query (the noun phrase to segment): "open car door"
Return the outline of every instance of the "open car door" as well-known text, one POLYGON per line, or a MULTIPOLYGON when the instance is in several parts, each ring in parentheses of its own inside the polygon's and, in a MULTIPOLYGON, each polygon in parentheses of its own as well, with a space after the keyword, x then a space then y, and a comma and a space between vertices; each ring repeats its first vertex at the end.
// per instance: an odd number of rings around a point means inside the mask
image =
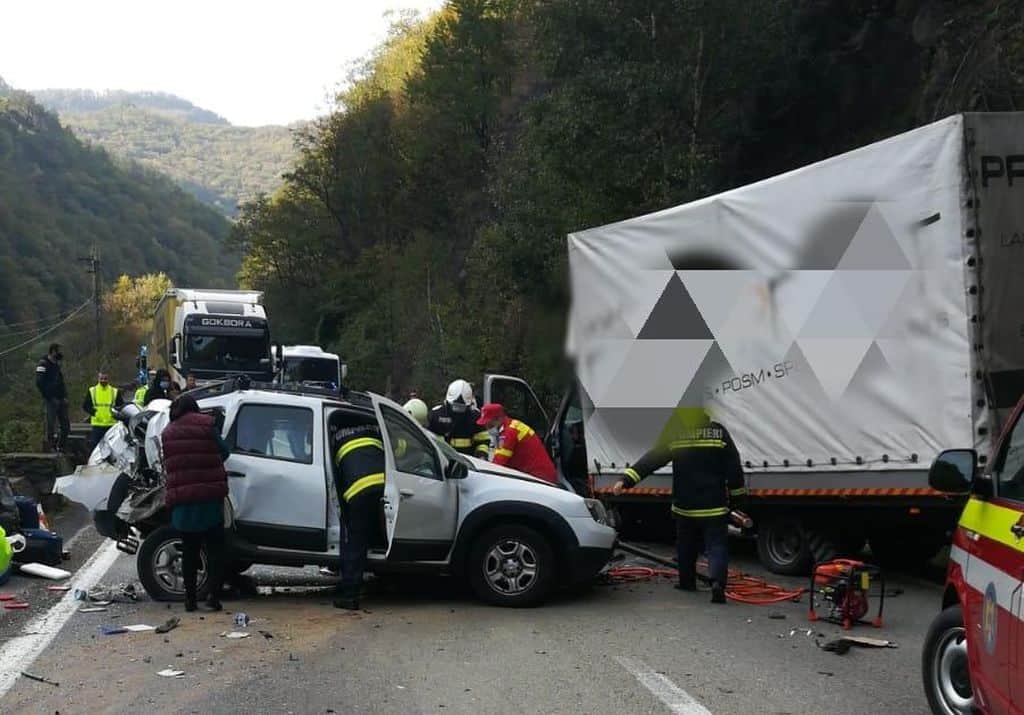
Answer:
POLYGON ((386 458, 386 485, 397 491, 401 507, 401 515, 389 537, 390 546, 388 559, 402 562, 442 562, 446 560, 454 543, 458 519, 458 480, 447 478, 446 469, 454 466, 440 453, 438 437, 424 430, 400 407, 392 403, 375 401, 382 427, 386 458))
POLYGON ((401 498, 398 482, 394 477, 396 473, 396 468, 394 456, 387 442, 387 430, 382 407, 382 400, 378 395, 370 394, 371 399, 381 433, 385 440, 385 485, 382 503, 385 520, 387 542, 386 557, 390 555, 394 541, 401 498))
POLYGON ((508 415, 525 423, 540 435, 547 435, 550 429, 550 421, 541 403, 528 383, 517 377, 502 375, 484 375, 483 398, 485 403, 494 402, 502 404, 508 415))

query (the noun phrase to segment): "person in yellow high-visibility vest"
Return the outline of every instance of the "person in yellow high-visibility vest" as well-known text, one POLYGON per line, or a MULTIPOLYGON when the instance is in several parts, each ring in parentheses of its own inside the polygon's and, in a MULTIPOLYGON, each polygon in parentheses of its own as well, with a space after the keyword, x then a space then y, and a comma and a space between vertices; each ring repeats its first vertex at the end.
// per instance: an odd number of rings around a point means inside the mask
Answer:
POLYGON ((82 405, 83 410, 90 416, 91 431, 90 438, 90 450, 94 449, 109 428, 117 422, 112 409, 121 406, 123 401, 119 390, 110 384, 107 373, 100 371, 98 375, 98 383, 88 389, 82 405))

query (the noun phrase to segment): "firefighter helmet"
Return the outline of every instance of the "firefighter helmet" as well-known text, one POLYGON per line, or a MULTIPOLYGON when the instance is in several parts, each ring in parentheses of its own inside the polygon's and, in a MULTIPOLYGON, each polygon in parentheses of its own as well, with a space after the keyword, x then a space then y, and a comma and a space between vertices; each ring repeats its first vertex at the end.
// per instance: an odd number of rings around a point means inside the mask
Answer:
POLYGON ((404 408, 420 425, 426 427, 428 423, 428 408, 425 402, 417 398, 413 398, 405 403, 404 408))
POLYGON ((445 400, 454 412, 463 412, 469 407, 475 405, 475 400, 470 383, 462 379, 457 379, 449 384, 445 400))

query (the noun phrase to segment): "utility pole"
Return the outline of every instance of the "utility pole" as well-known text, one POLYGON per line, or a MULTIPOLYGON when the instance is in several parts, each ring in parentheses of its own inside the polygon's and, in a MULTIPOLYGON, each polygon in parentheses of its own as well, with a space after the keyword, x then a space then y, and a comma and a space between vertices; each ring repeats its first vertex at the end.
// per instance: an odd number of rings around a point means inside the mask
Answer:
POLYGON ((94 306, 95 336, 96 364, 96 371, 103 369, 102 345, 101 281, 101 273, 100 268, 101 264, 98 244, 94 244, 89 257, 80 258, 77 260, 88 264, 87 272, 92 274, 93 280, 93 292, 92 299, 94 306))

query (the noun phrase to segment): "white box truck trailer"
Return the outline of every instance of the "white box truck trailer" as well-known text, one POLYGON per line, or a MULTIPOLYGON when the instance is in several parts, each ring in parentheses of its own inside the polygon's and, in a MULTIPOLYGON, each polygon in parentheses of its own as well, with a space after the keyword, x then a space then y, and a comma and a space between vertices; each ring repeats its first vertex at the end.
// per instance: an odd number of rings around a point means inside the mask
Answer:
MULTIPOLYGON (((551 440, 562 466, 585 464, 598 493, 610 499, 610 486, 654 443, 669 415, 679 406, 702 404, 731 431, 742 457, 762 562, 779 573, 804 572, 810 563, 869 544, 880 560, 924 560, 944 544, 962 505, 930 489, 925 475, 933 458, 946 446, 974 445, 985 459, 1004 419, 1024 388, 1024 113, 961 114, 875 144, 747 186, 659 212, 569 235, 569 258, 572 295, 567 348, 576 365, 577 391, 560 409, 551 440), (582 420, 585 444, 570 439, 571 427, 582 420)), ((615 502, 627 520, 644 521, 645 507, 665 515, 672 477, 667 471, 652 475, 615 502)))

